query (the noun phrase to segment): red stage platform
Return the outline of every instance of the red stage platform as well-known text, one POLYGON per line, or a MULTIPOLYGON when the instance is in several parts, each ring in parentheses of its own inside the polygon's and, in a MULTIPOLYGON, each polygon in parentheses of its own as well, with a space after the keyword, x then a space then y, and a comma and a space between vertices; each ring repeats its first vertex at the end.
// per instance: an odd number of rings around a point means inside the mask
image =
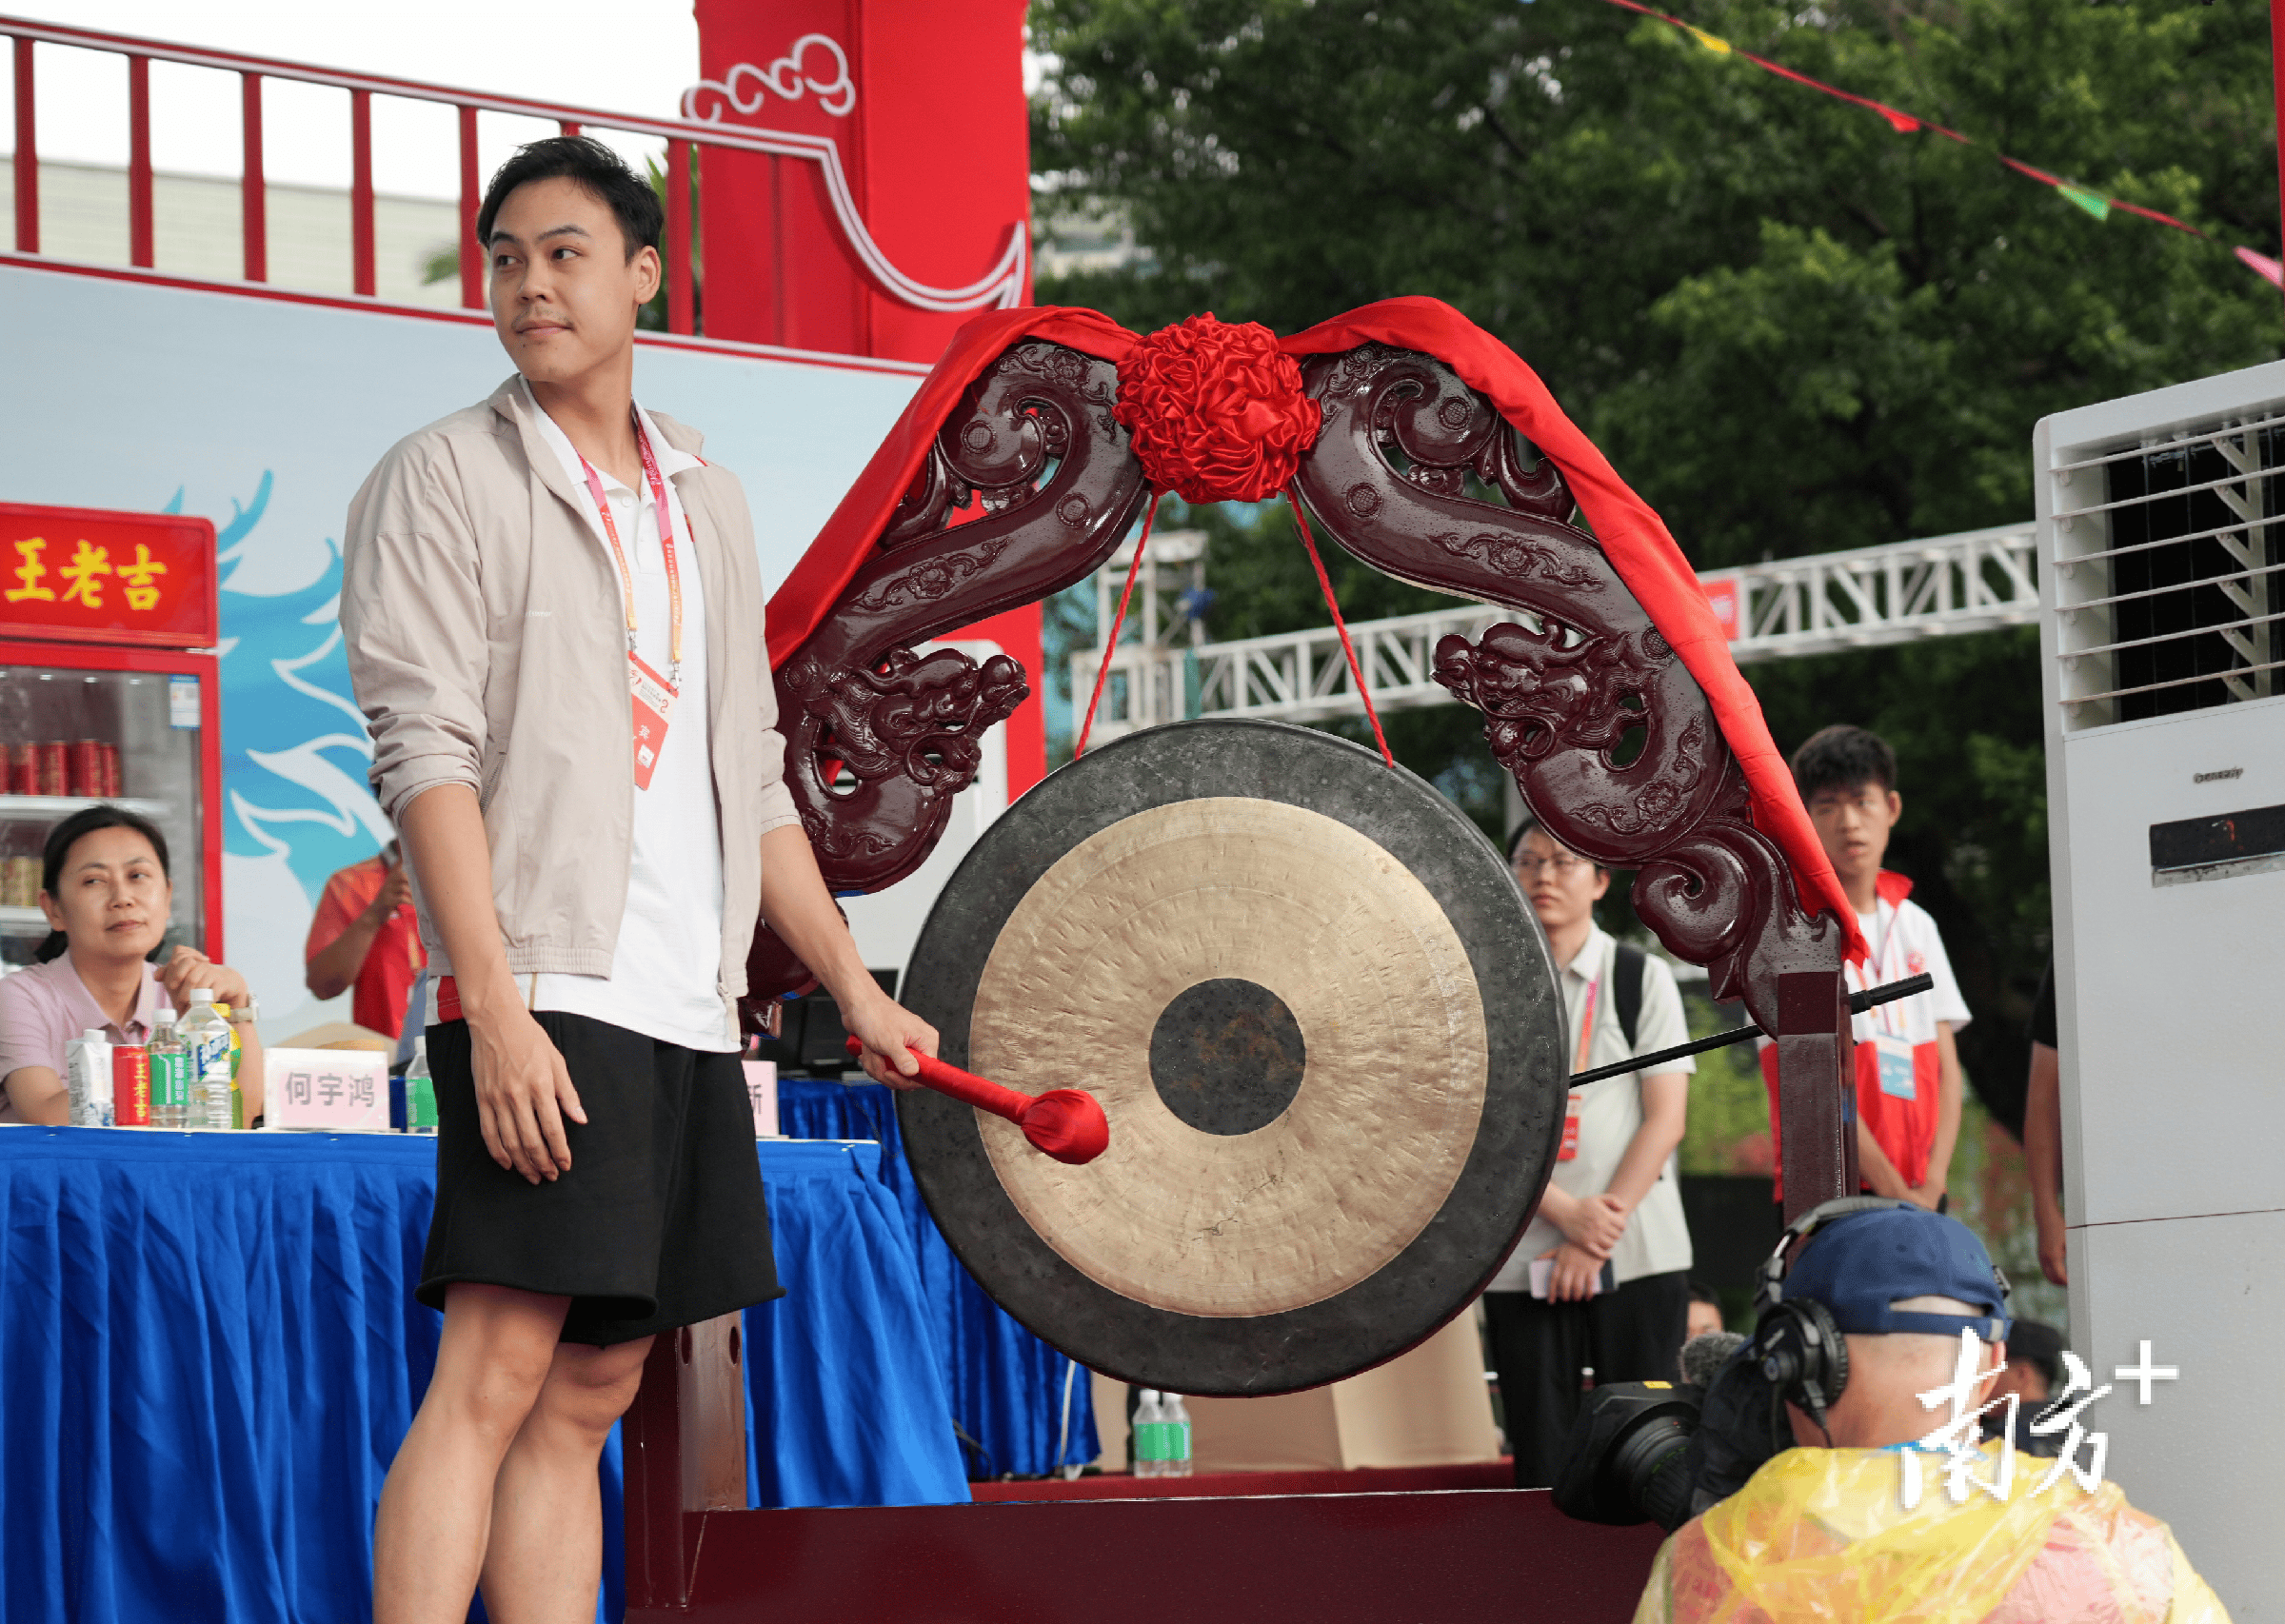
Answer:
POLYGON ((1612 1528, 1574 1521, 1556 1511, 1546 1491, 1511 1489, 1508 1465, 1227 1475, 1169 1480, 1103 1477, 975 1486, 975 1505, 730 1511, 745 1498, 742 1392, 735 1342, 700 1329, 657 1341, 626 1432, 627 1624, 1459 1624, 1480 1617, 1515 1624, 1628 1624, 1663 1535, 1656 1527, 1612 1528))
POLYGON ((1206 1474, 1176 1478, 1137 1478, 1125 1474, 1096 1475, 1071 1479, 979 1482, 970 1485, 976 1503, 1100 1499, 1256 1497, 1513 1489, 1513 1461, 1503 1458, 1484 1463, 1404 1468, 1370 1468, 1206 1474))
POLYGON ((1541 1491, 1502 1490, 1225 1497, 1095 1498, 941 1507, 718 1512, 684 1515, 687 1577, 631 1571, 627 1619, 826 1624, 1460 1624, 1479 1618, 1520 1624, 1628 1624, 1662 1536, 1657 1527, 1609 1528, 1566 1519, 1541 1491))

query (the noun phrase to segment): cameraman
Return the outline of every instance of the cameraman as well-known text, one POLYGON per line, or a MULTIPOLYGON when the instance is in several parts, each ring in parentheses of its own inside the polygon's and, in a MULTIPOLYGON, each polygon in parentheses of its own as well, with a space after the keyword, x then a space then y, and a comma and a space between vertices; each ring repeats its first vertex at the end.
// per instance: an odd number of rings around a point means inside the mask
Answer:
POLYGON ((2086 1489, 2065 1463, 2043 1488, 2044 1463, 2017 1459, 2005 1471, 1997 1440, 1975 1448, 1976 1416, 2000 1369, 2006 1323, 2005 1288, 1978 1239, 1954 1218, 1907 1203, 1856 1209, 1816 1213, 1752 1339, 1715 1384, 1759 1378, 1774 1384, 1795 1446, 1766 1459, 1739 1491, 1683 1525, 1661 1548, 1635 1624, 1697 1624, 1702 1620, 1982 1620, 1995 1624, 2138 1618, 2178 1624, 2226 1624, 2226 1614, 2161 1522, 2133 1509, 2111 1482, 2086 1489), (1938 1431, 1969 1440, 1948 1451, 1932 1440, 1938 1431))

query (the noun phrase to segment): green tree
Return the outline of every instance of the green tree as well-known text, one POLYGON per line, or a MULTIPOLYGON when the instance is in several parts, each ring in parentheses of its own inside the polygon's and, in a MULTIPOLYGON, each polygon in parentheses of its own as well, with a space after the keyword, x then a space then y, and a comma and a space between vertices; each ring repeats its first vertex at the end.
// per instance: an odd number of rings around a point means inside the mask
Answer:
MULTIPOLYGON (((1803 72, 1942 123, 1981 146, 1912 133, 1595 0, 1034 0, 1030 27, 1053 63, 1035 104, 1034 155, 1045 191, 1123 212, 1150 253, 1123 269, 1041 281, 1042 301, 1093 305, 1143 330, 1202 309, 1290 331, 1376 297, 1425 292, 1452 302, 1527 358, 1703 568, 1893 541, 2027 518, 2032 426, 2052 411, 2275 358, 2279 298, 2226 251, 2239 242, 2274 256, 2279 245, 2268 31, 2258 9, 2149 0, 1832 0, 1801 10, 1753 0, 1676 0, 1693 25, 1803 72), (1997 151, 2201 227, 2211 243, 2120 214, 2104 223, 1997 163, 1997 151)), ((1907 810, 1891 851, 1942 927, 1977 1021, 1961 1036, 1966 1067, 2003 1120, 2019 1115, 2023 1017, 2049 943, 2042 742, 2036 640, 2017 632, 1749 668, 1781 746, 1834 720, 1877 727, 1898 747, 1907 810)), ((1216 636, 1322 623, 1306 565, 1273 508, 1252 521, 1209 519, 1216 636)), ((1490 783, 1479 734, 1435 710, 1394 720, 1406 763, 1443 782, 1490 783)), ((1344 613, 1401 613, 1418 593, 1335 564, 1344 613)))

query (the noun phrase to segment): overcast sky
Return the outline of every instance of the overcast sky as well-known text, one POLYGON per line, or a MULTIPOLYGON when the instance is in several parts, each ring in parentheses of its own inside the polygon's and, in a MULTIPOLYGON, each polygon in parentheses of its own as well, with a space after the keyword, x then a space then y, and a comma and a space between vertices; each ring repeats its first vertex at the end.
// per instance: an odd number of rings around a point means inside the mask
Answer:
MULTIPOLYGON (((526 6, 473 5, 467 0, 385 0, 368 6, 330 0, 13 0, 11 13, 51 23, 649 117, 674 117, 682 91, 698 77, 698 39, 689 0, 559 0, 526 6)), ((41 45, 37 50, 38 147, 42 157, 124 165, 128 152, 126 73, 122 56, 41 45)), ((165 170, 237 174, 240 158, 238 80, 230 74, 154 63, 151 75, 154 165, 165 170)), ((269 81, 264 102, 266 175, 274 181, 347 187, 350 175, 347 92, 269 81)), ((457 195, 457 144, 451 111, 434 105, 376 97, 373 115, 375 184, 384 192, 435 196, 457 195)), ((479 124, 486 172, 520 141, 554 132, 553 126, 484 115, 479 124)), ((0 74, 0 143, 13 143, 12 75, 0 74)), ((630 140, 615 143, 634 154, 647 148, 630 140)))

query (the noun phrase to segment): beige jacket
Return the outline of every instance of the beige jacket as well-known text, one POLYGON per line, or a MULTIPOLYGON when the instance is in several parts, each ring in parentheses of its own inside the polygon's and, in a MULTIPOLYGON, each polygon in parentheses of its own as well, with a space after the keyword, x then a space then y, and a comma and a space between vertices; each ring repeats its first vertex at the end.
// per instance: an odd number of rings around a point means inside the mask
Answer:
MULTIPOLYGON (((442 783, 465 783, 477 791, 489 841, 494 898, 511 971, 608 976, 628 892, 633 811, 632 724, 620 583, 613 565, 512 377, 487 401, 415 432, 387 452, 350 505, 340 613, 352 682, 374 744, 370 783, 392 822, 418 794, 442 783)), ((799 818, 785 786, 750 517, 736 476, 704 465, 671 476, 694 534, 705 602, 709 737, 724 855, 723 996, 739 996, 760 903, 760 837, 799 818)), ((670 445, 697 454, 702 436, 658 413, 650 416, 670 445)), ((452 972, 424 903, 421 932, 437 974, 452 972)))

